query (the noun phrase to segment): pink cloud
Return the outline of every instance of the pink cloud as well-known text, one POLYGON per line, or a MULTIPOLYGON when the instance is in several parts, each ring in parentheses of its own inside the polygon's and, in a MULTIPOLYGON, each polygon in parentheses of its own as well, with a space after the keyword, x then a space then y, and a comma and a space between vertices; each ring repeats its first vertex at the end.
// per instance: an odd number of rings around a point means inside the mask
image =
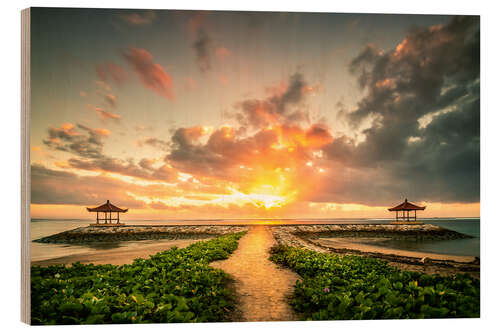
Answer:
POLYGON ((153 57, 146 49, 129 48, 123 55, 138 76, 145 87, 170 100, 174 100, 173 85, 172 79, 170 76, 161 65, 153 63, 153 57))

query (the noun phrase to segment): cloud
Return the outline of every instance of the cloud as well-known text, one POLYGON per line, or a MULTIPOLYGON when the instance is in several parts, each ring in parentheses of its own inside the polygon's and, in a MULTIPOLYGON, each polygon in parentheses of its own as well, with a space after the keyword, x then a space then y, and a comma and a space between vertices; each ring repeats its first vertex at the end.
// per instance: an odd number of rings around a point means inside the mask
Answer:
MULTIPOLYGON (((97 93, 99 95, 103 96, 105 101, 110 105, 108 106, 114 107, 114 109, 117 105, 117 100, 116 96, 108 92, 103 92, 98 90, 97 93)), ((113 118, 110 113, 110 115, 106 118, 113 118)), ((117 115, 113 115, 119 117, 115 119, 117 119, 121 118, 117 115)), ((100 109, 101 111, 105 111, 101 108, 97 108, 100 109)), ((96 107, 93 108, 96 109, 96 107)))
POLYGON ((139 13, 134 13, 119 15, 122 20, 130 25, 138 26, 151 25, 154 20, 156 19, 156 15, 154 11, 151 10, 139 13))
POLYGON ((105 100, 111 105, 109 106, 116 107, 116 96, 115 96, 111 94, 108 94, 104 95, 105 99, 105 100))
POLYGON ((148 180, 152 180, 170 182, 177 180, 177 173, 166 165, 162 165, 154 169, 151 164, 145 164, 145 162, 141 160, 142 164, 137 165, 131 160, 126 161, 106 156, 101 156, 100 158, 88 159, 70 158, 68 161, 68 166, 75 169, 94 171, 108 172, 148 180))
MULTIPOLYGON (((480 135, 479 62, 479 19, 475 17, 455 17, 446 25, 412 28, 394 49, 384 51, 369 43, 350 63, 348 69, 357 80, 363 96, 351 110, 344 107, 341 115, 363 140, 346 133, 335 134, 323 123, 312 122, 307 109, 307 97, 321 90, 321 86, 308 83, 302 73, 295 73, 286 80, 266 89, 264 96, 246 99, 235 104, 232 125, 224 125, 214 129, 201 126, 176 128, 169 139, 146 136, 137 143, 155 148, 160 152, 156 158, 145 157, 139 160, 119 159, 103 154, 103 143, 109 132, 80 125, 64 124, 57 128, 51 128, 45 143, 50 148, 68 152, 74 156, 59 164, 58 168, 102 172, 101 177, 87 178, 38 166, 33 193, 39 202, 83 202, 91 199, 90 193, 107 184, 115 191, 127 193, 125 199, 133 203, 181 214, 196 213, 223 215, 228 212, 259 215, 262 211, 255 199, 260 195, 277 196, 286 200, 282 212, 310 212, 308 203, 326 204, 331 203, 389 206, 405 196, 413 201, 454 202, 479 202, 480 135), (82 196, 61 186, 74 180, 77 191, 85 191, 82 196), (112 183, 111 175, 120 179, 134 178, 130 183, 112 183), (49 191, 51 186, 62 193, 49 193, 46 199, 42 198, 43 191, 49 191)), ((129 49, 126 58, 145 86, 161 95, 163 81, 154 79, 161 73, 152 61, 152 56, 145 50, 129 49)), ((137 126, 138 131, 147 130, 137 126)))
POLYGON ((151 138, 147 138, 140 140, 137 142, 138 146, 143 147, 141 146, 148 145, 157 148, 161 150, 168 151, 170 147, 170 143, 166 141, 156 138, 155 138, 149 137, 151 138))
MULTIPOLYGON (((64 123, 60 127, 48 128, 48 138, 43 141, 45 145, 52 149, 67 152, 75 156, 57 165, 62 168, 70 168, 83 170, 108 172, 148 180, 152 180, 169 182, 177 180, 177 171, 173 169, 168 165, 164 164, 157 166, 153 166, 154 162, 144 159, 137 165, 132 159, 124 160, 119 159, 108 156, 103 153, 104 144, 103 139, 110 136, 111 132, 109 130, 101 128, 93 128, 80 124, 75 125, 68 123, 64 123)), ((150 144, 154 143, 159 140, 148 140, 150 144)))
POLYGON ((239 111, 236 115, 237 119, 242 126, 249 126, 253 128, 262 128, 273 124, 286 123, 295 123, 308 120, 308 113, 299 107, 304 98, 310 91, 309 87, 305 81, 302 73, 296 73, 289 77, 288 82, 280 84, 280 86, 267 89, 272 95, 265 99, 249 99, 236 104, 239 111))
POLYGON ((448 24, 423 28, 413 28, 395 49, 384 52, 377 50, 374 45, 369 45, 350 63, 350 71, 357 76, 360 88, 366 92, 355 108, 344 115, 354 128, 370 118, 376 119, 370 127, 362 131, 366 139, 357 145, 347 136, 338 138, 323 149, 327 158, 355 170, 362 170, 367 174, 372 174, 374 181, 385 179, 385 185, 373 186, 378 191, 361 192, 363 185, 353 181, 351 189, 364 193, 357 202, 375 204, 388 204, 390 197, 410 196, 415 200, 450 202, 475 202, 479 199, 479 17, 463 17, 454 17, 448 24), (387 197, 378 193, 382 189, 387 192, 387 197))
MULTIPOLYGON (((116 84, 121 85, 126 81, 128 77, 128 73, 126 69, 120 66, 113 63, 106 63, 97 65, 96 70, 98 78, 102 82, 109 82, 111 78, 116 84)), ((111 89, 107 89, 108 91, 111 89)))
POLYGON ((172 79, 170 76, 161 65, 153 63, 153 57, 146 49, 129 48, 123 55, 129 64, 133 69, 145 87, 170 100, 174 100, 173 83, 172 79))
POLYGON ((144 208, 144 202, 135 199, 126 193, 130 191, 141 191, 139 187, 113 178, 102 176, 79 176, 73 172, 65 171, 53 170, 39 164, 31 164, 31 204, 43 204, 92 205, 96 205, 109 200, 123 207, 132 208, 144 208))
POLYGON ((208 135, 201 131, 199 127, 177 129, 171 138, 172 146, 170 151, 164 160, 182 172, 192 174, 202 178, 206 177, 235 182, 242 186, 249 186, 257 178, 266 174, 273 179, 279 175, 276 169, 284 170, 288 168, 289 177, 295 177, 294 173, 301 169, 305 170, 307 161, 313 157, 313 152, 320 149, 332 141, 332 137, 328 130, 318 124, 305 128, 294 125, 277 125, 271 128, 264 128, 249 136, 239 135, 232 127, 226 126, 216 129, 208 135), (201 140, 207 136, 209 138, 201 140))
MULTIPOLYGON (((88 106, 94 110, 94 111, 98 113, 102 120, 110 120, 119 121, 121 118, 121 116, 105 110, 102 108, 90 105, 88 106)), ((105 95, 106 99, 107 97, 109 95, 105 95)))
POLYGON ((202 73, 203 73, 211 69, 211 54, 213 46, 213 41, 206 30, 202 27, 198 27, 196 34, 196 39, 192 46, 195 51, 196 55, 196 61, 199 68, 202 73))
POLYGON ((48 138, 42 142, 50 148, 61 151, 69 152, 85 158, 98 158, 102 157, 102 153, 103 143, 102 139, 110 135, 110 131, 106 129, 93 129, 81 124, 74 125, 70 123, 64 123, 58 129, 57 127, 49 128, 48 133, 48 138))

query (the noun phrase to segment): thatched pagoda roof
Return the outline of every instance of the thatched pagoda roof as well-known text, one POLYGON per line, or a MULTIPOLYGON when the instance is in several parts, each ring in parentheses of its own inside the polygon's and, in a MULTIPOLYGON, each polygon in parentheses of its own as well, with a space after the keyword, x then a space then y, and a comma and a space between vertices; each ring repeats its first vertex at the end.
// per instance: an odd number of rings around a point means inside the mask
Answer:
POLYGON ((108 201, 104 204, 100 206, 93 208, 88 208, 87 206, 87 210, 90 212, 120 212, 124 213, 128 211, 128 209, 123 209, 111 204, 109 200, 106 200, 108 201))
POLYGON ((387 209, 390 211, 408 211, 419 210, 423 210, 427 207, 424 206, 422 207, 414 204, 405 199, 406 200, 402 203, 394 207, 387 209))

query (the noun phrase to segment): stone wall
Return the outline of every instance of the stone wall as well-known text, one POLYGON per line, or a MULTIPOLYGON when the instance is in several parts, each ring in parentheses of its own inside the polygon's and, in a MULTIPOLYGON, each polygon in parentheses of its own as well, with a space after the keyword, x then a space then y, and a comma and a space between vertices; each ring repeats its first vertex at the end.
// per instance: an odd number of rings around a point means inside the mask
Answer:
POLYGON ((288 233, 302 237, 308 238, 331 237, 384 237, 395 239, 441 240, 445 240, 469 238, 472 237, 452 230, 430 224, 414 225, 400 225, 378 224, 344 224, 318 225, 299 225, 275 226, 272 228, 279 232, 288 233))
POLYGON ((127 225, 123 226, 116 226, 110 227, 94 226, 82 227, 66 231, 53 235, 34 240, 35 242, 46 243, 67 243, 72 244, 98 242, 109 242, 139 240, 164 239, 200 239, 222 235, 230 234, 248 230, 248 227, 244 226, 176 226, 154 225, 127 225))

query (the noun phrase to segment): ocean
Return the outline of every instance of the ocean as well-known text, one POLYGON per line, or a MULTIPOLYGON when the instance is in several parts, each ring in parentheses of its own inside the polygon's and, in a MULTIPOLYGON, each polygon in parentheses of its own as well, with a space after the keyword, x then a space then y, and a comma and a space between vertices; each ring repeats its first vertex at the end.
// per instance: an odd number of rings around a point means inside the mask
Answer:
MULTIPOLYGON (((455 255, 474 256, 480 257, 480 218, 430 218, 418 220, 428 224, 432 224, 472 236, 473 238, 441 241, 411 241, 393 240, 383 243, 383 246, 403 250, 455 255)), ((196 225, 215 224, 222 225, 227 224, 231 225, 242 224, 267 224, 271 225, 282 224, 369 224, 378 223, 385 224, 390 223, 392 219, 216 219, 212 220, 123 220, 128 225, 150 225, 159 224, 182 225, 196 225)), ((125 242, 109 243, 97 245, 44 244, 31 242, 31 261, 44 260, 74 254, 90 254, 100 250, 119 247, 124 248, 137 248, 143 241, 129 241, 125 242)), ((79 227, 86 226, 94 221, 89 220, 49 219, 31 219, 31 241, 36 239, 79 227)))

